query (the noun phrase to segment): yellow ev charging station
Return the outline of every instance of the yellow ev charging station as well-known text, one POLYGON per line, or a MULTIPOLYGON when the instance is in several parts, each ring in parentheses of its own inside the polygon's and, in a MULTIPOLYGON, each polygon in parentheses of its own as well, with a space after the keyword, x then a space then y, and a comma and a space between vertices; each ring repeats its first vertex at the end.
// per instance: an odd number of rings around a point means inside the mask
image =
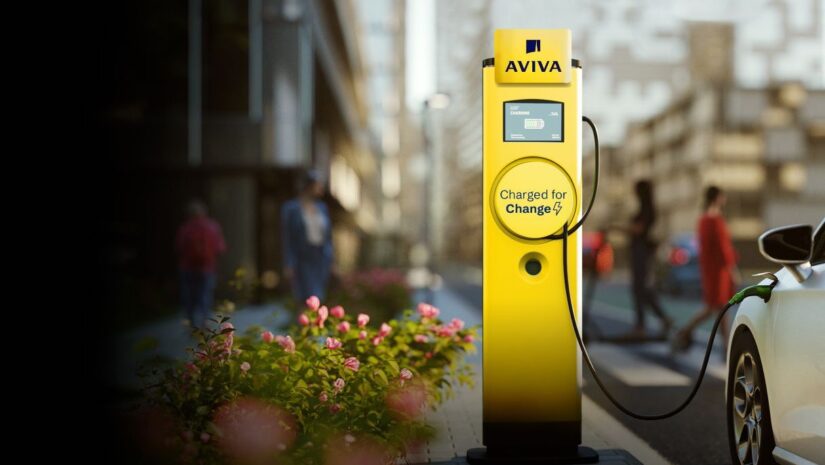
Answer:
MULTIPOLYGON (((567 30, 496 30, 494 42, 494 59, 483 62, 483 441, 486 448, 468 450, 469 463, 557 463, 560 459, 572 463, 587 463, 599 460, 594 450, 581 446, 581 363, 575 334, 570 329, 564 285, 559 268, 563 253, 560 235, 579 219, 581 208, 581 131, 582 69, 571 57, 571 32, 567 30)), ((573 230, 565 241, 573 303, 580 321, 581 279, 581 236, 573 230)))
POLYGON ((715 335, 726 312, 747 297, 757 296, 767 302, 778 280, 746 287, 735 294, 718 314, 710 334, 700 370, 689 394, 675 408, 656 414, 639 413, 627 408, 606 389, 589 355, 581 334, 581 238, 577 232, 588 216, 598 189, 599 153, 598 135, 594 123, 581 113, 581 65, 571 57, 571 34, 569 30, 496 30, 494 41, 494 58, 483 61, 483 439, 485 447, 468 450, 467 459, 470 464, 549 464, 598 462, 598 453, 581 445, 581 358, 605 397, 623 413, 636 419, 654 421, 671 417, 685 410, 697 393, 706 372, 715 335), (582 210, 581 179, 581 122, 588 124, 594 137, 596 167, 591 198, 586 209, 582 210))

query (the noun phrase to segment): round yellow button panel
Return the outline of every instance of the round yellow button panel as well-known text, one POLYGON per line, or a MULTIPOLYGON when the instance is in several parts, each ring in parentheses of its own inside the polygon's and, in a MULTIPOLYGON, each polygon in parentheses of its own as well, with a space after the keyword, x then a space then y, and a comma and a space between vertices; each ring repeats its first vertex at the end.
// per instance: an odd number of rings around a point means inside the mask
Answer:
POLYGON ((499 176, 492 193, 493 197, 492 202, 499 224, 512 234, 527 239, 538 239, 561 232, 565 221, 572 225, 577 206, 577 196, 574 184, 566 171, 554 162, 542 158, 530 157, 516 161, 505 168, 499 176))

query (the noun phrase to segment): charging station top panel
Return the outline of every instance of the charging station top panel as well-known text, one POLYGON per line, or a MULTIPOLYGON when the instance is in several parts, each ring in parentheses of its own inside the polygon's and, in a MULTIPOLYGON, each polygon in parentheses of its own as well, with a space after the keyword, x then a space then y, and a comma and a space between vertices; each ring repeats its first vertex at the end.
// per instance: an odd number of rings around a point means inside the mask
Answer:
POLYGON ((567 84, 571 82, 571 33, 569 29, 544 30, 540 29, 500 29, 495 31, 494 42, 494 54, 496 66, 495 72, 496 82, 500 84, 507 83, 526 83, 567 84))

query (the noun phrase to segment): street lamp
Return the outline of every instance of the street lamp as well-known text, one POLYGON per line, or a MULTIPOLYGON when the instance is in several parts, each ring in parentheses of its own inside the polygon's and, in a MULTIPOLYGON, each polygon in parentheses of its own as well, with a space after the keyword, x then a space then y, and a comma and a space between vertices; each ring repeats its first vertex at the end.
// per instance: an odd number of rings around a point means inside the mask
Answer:
POLYGON ((435 252, 432 234, 432 218, 434 211, 432 204, 433 199, 432 190, 439 188, 440 177, 436 170, 436 157, 432 145, 432 124, 430 110, 444 110, 451 104, 451 98, 448 93, 436 92, 423 101, 422 122, 422 137, 424 152, 427 162, 427 172, 426 179, 429 179, 429 187, 423 187, 425 215, 422 223, 425 243, 429 254, 429 282, 427 288, 427 301, 432 304, 434 300, 434 292, 433 287, 435 282, 437 254, 435 252))

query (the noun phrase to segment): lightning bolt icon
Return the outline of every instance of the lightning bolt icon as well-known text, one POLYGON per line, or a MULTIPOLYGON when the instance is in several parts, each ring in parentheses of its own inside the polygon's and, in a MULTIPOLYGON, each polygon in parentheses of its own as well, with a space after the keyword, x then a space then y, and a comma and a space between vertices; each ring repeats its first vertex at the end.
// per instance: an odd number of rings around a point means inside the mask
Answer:
POLYGON ((562 207, 561 203, 558 201, 554 203, 553 209, 557 216, 558 216, 561 211, 562 207))

